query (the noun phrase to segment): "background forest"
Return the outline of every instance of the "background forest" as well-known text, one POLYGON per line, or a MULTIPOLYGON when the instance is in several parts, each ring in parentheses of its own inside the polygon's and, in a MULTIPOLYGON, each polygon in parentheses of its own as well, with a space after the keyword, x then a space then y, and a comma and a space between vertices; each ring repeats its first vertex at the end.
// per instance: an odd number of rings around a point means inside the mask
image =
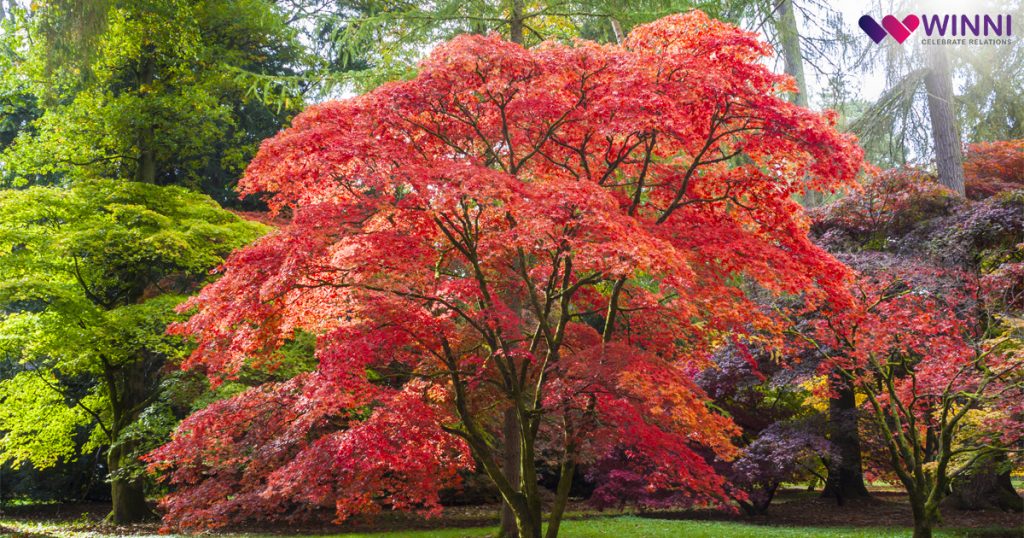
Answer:
MULTIPOLYGON (((337 523, 387 531, 365 517, 414 512, 394 525, 458 527, 457 510, 481 506, 483 534, 539 536, 574 535, 701 535, 691 529, 580 530, 597 511, 769 521, 770 514, 834 509, 837 519, 904 528, 918 537, 987 525, 995 535, 1020 535, 1024 412, 1024 44, 1013 34, 1005 44, 948 47, 870 40, 856 25, 861 14, 933 13, 938 5, 885 2, 856 8, 815 0, 627 1, 0 0, 0 533, 202 531, 337 523), (25 527, 45 506, 88 507, 82 520, 25 527), (879 506, 900 506, 901 521, 885 521, 879 506)), ((1024 22, 1020 1, 942 8, 1005 16, 1024 22)))

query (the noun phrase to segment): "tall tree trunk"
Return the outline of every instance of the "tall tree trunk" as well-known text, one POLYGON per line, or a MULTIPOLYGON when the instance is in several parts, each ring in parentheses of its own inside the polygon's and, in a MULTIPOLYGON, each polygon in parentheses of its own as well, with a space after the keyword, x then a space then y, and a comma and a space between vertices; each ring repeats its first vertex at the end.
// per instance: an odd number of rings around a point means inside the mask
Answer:
MULTIPOLYGON (((505 411, 503 423, 504 451, 502 464, 504 473, 511 484, 515 485, 521 483, 521 438, 515 409, 511 407, 505 411)), ((525 538, 529 535, 521 534, 522 520, 508 503, 504 501, 501 511, 499 536, 503 538, 515 538, 521 536, 525 538)), ((520 44, 524 44, 524 12, 525 6, 523 0, 513 0, 510 21, 510 41, 520 44)))
POLYGON ((622 44, 625 40, 625 35, 622 28, 620 21, 613 17, 610 18, 610 22, 615 40, 616 44, 622 44))
POLYGON ((928 106, 931 123, 939 182, 963 197, 965 193, 962 149, 953 109, 953 94, 951 73, 948 57, 943 46, 928 47, 929 71, 925 78, 925 85, 928 96, 928 106))
MULTIPOLYGON (((138 147, 138 160, 135 180, 144 183, 155 183, 156 176, 155 129, 152 124, 143 126, 140 130, 137 141, 138 147)), ((140 66, 138 79, 140 94, 144 95, 148 87, 155 82, 155 59, 152 51, 148 51, 144 56, 140 66)))
MULTIPOLYGON (((503 471, 511 484, 518 484, 520 480, 520 439, 515 409, 510 407, 504 414, 503 429, 504 444, 503 463, 503 471)), ((517 527, 516 515, 506 501, 501 508, 501 522, 499 536, 503 538, 515 538, 519 535, 517 527)))
MULTIPOLYGON (((778 0, 775 21, 775 28, 784 61, 784 72, 789 75, 795 80, 798 92, 790 94, 790 101, 797 105, 805 108, 809 107, 808 91, 806 81, 799 29, 796 18, 793 0, 778 0)), ((803 197, 803 204, 808 207, 818 207, 824 202, 824 195, 818 191, 808 190, 803 197)))
POLYGON ((510 21, 510 41, 520 44, 524 44, 524 8, 525 10, 524 0, 513 0, 512 5, 512 9, 510 21))
POLYGON ((840 505, 849 499, 870 497, 863 479, 860 442, 858 427, 858 416, 854 389, 848 382, 833 379, 831 383, 835 397, 829 400, 829 412, 827 428, 830 441, 837 451, 838 461, 833 460, 829 462, 827 479, 822 495, 826 497, 834 497, 840 505))
POLYGON ((792 102, 803 107, 808 107, 807 89, 799 33, 792 0, 779 0, 775 22, 775 26, 784 60, 784 72, 795 79, 799 91, 791 96, 792 102))

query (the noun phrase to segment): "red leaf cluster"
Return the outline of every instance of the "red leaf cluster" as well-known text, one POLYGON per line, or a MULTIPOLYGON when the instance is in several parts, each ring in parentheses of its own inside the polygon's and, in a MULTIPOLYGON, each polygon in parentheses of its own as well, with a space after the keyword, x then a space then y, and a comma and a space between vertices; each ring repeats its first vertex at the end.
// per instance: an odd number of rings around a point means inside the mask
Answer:
POLYGON ((864 242, 905 233, 914 225, 927 217, 944 214, 956 200, 955 194, 937 182, 935 178, 922 170, 910 167, 883 170, 876 173, 859 189, 830 204, 813 210, 812 215, 814 220, 813 229, 817 234, 840 231, 864 242))
POLYGON ((1010 140, 968 144, 964 159, 965 189, 967 197, 974 200, 986 198, 1001 192, 1024 189, 1024 139, 1010 140))
POLYGON ((827 357, 821 364, 822 372, 850 381, 867 398, 863 405, 880 431, 882 445, 892 451, 889 466, 910 488, 914 486, 908 476, 939 461, 939 472, 945 472, 951 454, 971 454, 1000 446, 1016 446, 1024 436, 1024 384, 1021 375, 1022 355, 1017 334, 986 334, 984 323, 987 298, 975 280, 960 272, 935 269, 915 262, 898 268, 861 275, 857 282, 854 303, 841 311, 827 311, 814 321, 808 340, 827 357), (967 426, 968 411, 982 414, 984 420, 967 426))

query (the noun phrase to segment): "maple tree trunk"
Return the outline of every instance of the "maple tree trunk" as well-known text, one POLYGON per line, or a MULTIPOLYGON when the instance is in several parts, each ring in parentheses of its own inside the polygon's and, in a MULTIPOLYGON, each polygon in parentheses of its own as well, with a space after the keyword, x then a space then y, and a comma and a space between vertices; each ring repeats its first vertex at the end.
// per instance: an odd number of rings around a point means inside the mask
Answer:
MULTIPOLYGON (((505 442, 503 457, 503 470, 510 483, 517 484, 521 479, 519 470, 520 460, 518 425, 516 419, 515 410, 511 408, 504 413, 503 434, 505 442)), ((501 520, 499 536, 505 538, 514 538, 518 536, 516 517, 511 506, 507 502, 503 502, 501 513, 501 520)))
POLYGON ((831 460, 828 465, 828 474, 822 496, 827 497, 834 497, 840 505, 848 499, 869 497, 863 476, 855 394, 849 382, 832 380, 835 397, 829 400, 828 434, 830 442, 835 446, 839 456, 838 461, 831 460))
POLYGON ((108 451, 107 458, 111 479, 112 508, 108 518, 112 523, 120 524, 135 523, 148 518, 153 514, 145 500, 144 482, 141 477, 126 479, 119 476, 120 472, 123 468, 130 451, 122 445, 113 445, 108 451))
POLYGON ((140 357, 138 362, 120 367, 113 366, 103 358, 104 370, 104 377, 109 393, 109 407, 112 417, 110 433, 110 446, 107 451, 107 460, 111 486, 112 508, 108 518, 112 522, 119 524, 138 522, 149 518, 153 513, 146 502, 143 476, 138 473, 124 473, 125 467, 138 463, 134 461, 138 447, 137 441, 122 439, 122 434, 129 425, 137 419, 141 404, 145 402, 153 389, 149 380, 146 357, 140 357))
POLYGON ((914 523, 913 538, 932 538, 933 534, 933 528, 936 522, 938 515, 938 510, 936 505, 924 501, 917 495, 911 495, 911 501, 914 523))
POLYGON ((556 538, 568 499, 575 470, 575 465, 572 461, 567 461, 562 464, 556 494, 556 498, 551 510, 548 521, 548 526, 546 534, 546 538, 556 538))
POLYGON ((931 122, 938 176, 940 182, 961 196, 965 194, 962 150, 952 104, 953 100, 952 81, 948 57, 943 47, 930 47, 928 55, 929 71, 925 78, 925 85, 928 96, 928 106, 931 122))

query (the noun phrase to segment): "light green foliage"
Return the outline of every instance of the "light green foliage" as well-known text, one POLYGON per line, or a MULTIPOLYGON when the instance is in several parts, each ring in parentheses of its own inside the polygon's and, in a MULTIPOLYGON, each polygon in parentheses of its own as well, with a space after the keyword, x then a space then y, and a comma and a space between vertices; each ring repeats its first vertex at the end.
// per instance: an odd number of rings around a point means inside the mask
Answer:
POLYGON ((209 278, 209 273, 229 252, 266 232, 265 226, 245 221, 219 207, 211 198, 180 188, 110 180, 82 180, 69 189, 45 187, 0 191, 0 318, 0 352, 22 365, 20 374, 0 384, 0 433, 0 460, 29 461, 42 467, 74 456, 72 438, 76 428, 89 426, 95 443, 111 444, 123 435, 141 436, 157 427, 168 429, 166 412, 143 410, 157 399, 160 367, 186 352, 182 339, 164 334, 168 323, 180 318, 174 310, 187 293, 209 278), (39 423, 43 416, 54 416, 52 423, 39 423), (130 425, 138 418, 147 423, 130 425))
POLYGON ((78 444, 75 437, 76 431, 87 424, 92 419, 80 408, 66 406, 64 397, 51 387, 59 383, 50 372, 25 371, 12 378, 0 381, 0 422, 5 431, 0 441, 0 462, 18 465, 24 462, 30 462, 38 468, 46 468, 77 456, 78 444))

